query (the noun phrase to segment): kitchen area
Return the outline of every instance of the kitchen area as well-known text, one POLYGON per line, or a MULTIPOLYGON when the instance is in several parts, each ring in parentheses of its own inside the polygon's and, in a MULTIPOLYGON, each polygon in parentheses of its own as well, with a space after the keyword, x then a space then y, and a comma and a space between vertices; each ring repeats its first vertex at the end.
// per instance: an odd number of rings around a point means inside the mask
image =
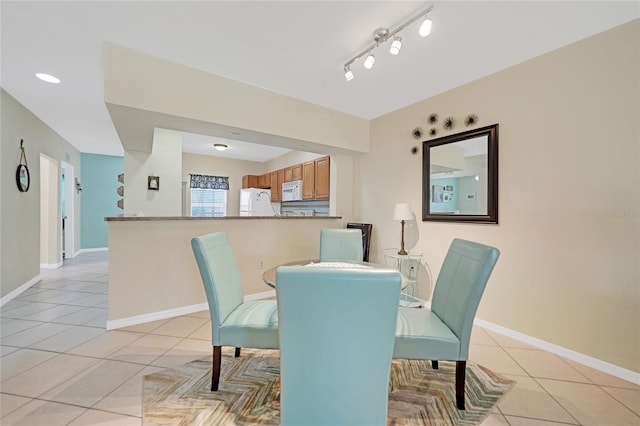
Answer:
POLYGON ((243 175, 242 183, 239 216, 329 216, 330 168, 330 156, 322 157, 270 171, 260 175, 243 175))

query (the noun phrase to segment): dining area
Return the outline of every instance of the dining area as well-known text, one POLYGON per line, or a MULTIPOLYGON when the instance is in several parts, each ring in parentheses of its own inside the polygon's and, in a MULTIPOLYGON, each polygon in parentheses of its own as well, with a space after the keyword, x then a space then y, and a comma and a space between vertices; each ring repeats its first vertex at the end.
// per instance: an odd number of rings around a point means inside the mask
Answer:
MULTIPOLYGON (((430 416, 428 404, 409 414, 393 408, 403 379, 413 369, 445 374, 437 382, 448 382, 454 392, 446 395, 451 411, 464 416, 476 409, 474 401, 467 403, 465 388, 469 343, 474 317, 484 289, 499 256, 498 249, 474 242, 456 239, 452 242, 439 273, 429 308, 403 306, 401 295, 408 285, 408 279, 401 269, 365 260, 363 235, 360 229, 323 228, 320 232, 318 258, 294 260, 269 267, 262 276, 265 285, 275 288, 276 298, 244 301, 241 276, 230 240, 223 231, 194 237, 191 243, 206 294, 211 318, 212 355, 208 391, 213 395, 237 386, 236 362, 249 362, 258 354, 268 353, 275 402, 259 405, 273 408, 269 423, 288 425, 384 425, 389 421, 390 411, 395 416, 430 416)), ((422 374, 421 381, 428 383, 427 376, 422 374)))

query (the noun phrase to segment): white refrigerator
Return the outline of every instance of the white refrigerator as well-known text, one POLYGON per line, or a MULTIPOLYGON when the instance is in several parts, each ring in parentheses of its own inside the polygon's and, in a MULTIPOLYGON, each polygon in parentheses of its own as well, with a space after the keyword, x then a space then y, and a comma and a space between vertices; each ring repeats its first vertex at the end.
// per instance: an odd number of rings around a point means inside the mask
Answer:
POLYGON ((271 202, 270 189, 247 188, 249 189, 241 189, 239 216, 275 216, 276 212, 271 202))

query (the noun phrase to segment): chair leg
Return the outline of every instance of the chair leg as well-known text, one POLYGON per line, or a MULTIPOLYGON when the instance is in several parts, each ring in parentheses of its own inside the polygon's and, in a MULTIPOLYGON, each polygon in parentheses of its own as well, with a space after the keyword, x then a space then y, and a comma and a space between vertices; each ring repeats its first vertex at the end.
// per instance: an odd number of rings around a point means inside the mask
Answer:
POLYGON ((439 365, 438 364, 438 360, 432 360, 431 362, 433 370, 434 369, 438 369, 439 365))
POLYGON ((219 380, 221 367, 221 346, 213 346, 213 352, 212 375, 212 380, 211 391, 218 391, 219 380))
POLYGON ((466 365, 466 361, 456 361, 456 405, 459 410, 465 410, 465 387, 466 365))
POLYGON ((240 347, 236 347, 235 350, 235 358, 240 357, 241 349, 240 347))

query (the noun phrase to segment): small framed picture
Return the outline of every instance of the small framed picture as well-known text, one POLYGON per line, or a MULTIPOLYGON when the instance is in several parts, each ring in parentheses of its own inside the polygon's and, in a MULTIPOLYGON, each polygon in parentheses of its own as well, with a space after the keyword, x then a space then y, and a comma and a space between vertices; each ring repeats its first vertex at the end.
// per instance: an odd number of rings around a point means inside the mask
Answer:
POLYGON ((159 190, 159 176, 148 176, 148 190, 159 190))
POLYGON ((474 191, 470 192, 468 192, 465 194, 465 198, 468 200, 475 200, 476 198, 476 192, 474 191))
POLYGON ((20 192, 27 192, 30 186, 30 174, 28 168, 26 164, 19 164, 16 171, 16 180, 17 186, 20 192))
POLYGON ((451 191, 449 192, 453 191, 453 186, 451 185, 447 185, 445 188, 446 191, 451 191))

